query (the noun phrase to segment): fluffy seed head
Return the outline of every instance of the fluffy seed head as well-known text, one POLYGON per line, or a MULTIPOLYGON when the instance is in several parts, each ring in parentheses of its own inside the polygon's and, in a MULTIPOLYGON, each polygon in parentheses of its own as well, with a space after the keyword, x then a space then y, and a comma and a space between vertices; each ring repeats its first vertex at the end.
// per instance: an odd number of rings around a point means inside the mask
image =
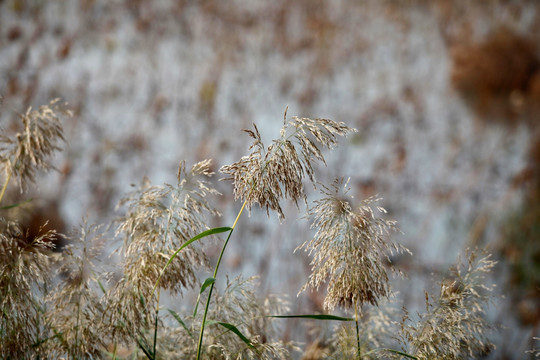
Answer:
POLYGON ((328 282, 327 294, 324 303, 324 307, 331 310, 338 306, 349 309, 356 304, 360 305, 364 303, 377 304, 379 298, 388 296, 390 292, 387 266, 390 262, 389 255, 395 252, 409 252, 406 248, 391 242, 388 238, 391 232, 397 231, 396 222, 377 217, 375 213, 385 213, 384 208, 373 205, 380 199, 372 197, 362 201, 361 206, 354 210, 352 197, 348 196, 348 186, 342 179, 335 181, 331 187, 322 189, 323 198, 314 202, 315 206, 308 212, 314 219, 311 227, 317 229, 314 238, 301 245, 298 249, 304 249, 314 256, 312 262, 312 273, 301 291, 311 288, 318 289, 321 284, 328 282))
POLYGON ((28 184, 34 182, 36 171, 40 170, 49 170, 51 167, 49 160, 53 153, 60 149, 59 143, 64 140, 62 127, 60 119, 60 115, 72 116, 72 113, 59 104, 59 99, 55 99, 47 105, 41 107, 37 110, 28 109, 25 114, 20 114, 19 117, 22 123, 22 131, 18 133, 12 138, 4 134, 0 134, 0 162, 6 166, 10 174, 14 175, 17 179, 22 190, 26 189, 28 184))
POLYGON ((255 124, 253 130, 244 130, 254 141, 250 147, 251 153, 233 164, 224 166, 219 171, 230 176, 227 180, 233 180, 235 198, 247 202, 248 210, 255 202, 268 211, 272 210, 277 212, 280 219, 285 218, 279 201, 284 198, 292 200, 298 205, 299 200, 305 201, 306 197, 303 180, 306 176, 313 183, 315 183, 313 165, 318 161, 327 164, 319 147, 332 149, 337 143, 339 136, 344 136, 357 130, 348 127, 343 123, 325 119, 314 119, 294 117, 287 123, 285 111, 284 124, 280 132, 280 138, 275 140, 266 149, 263 143, 259 132, 255 124))
MULTIPOLYGON (((117 235, 124 238, 122 249, 125 259, 123 264, 124 276, 111 293, 110 303, 115 305, 111 312, 113 323, 122 321, 125 325, 122 330, 134 333, 138 329, 146 327, 151 322, 148 311, 155 303, 153 292, 155 283, 171 257, 178 248, 193 237, 208 229, 206 215, 216 216, 220 214, 211 207, 208 201, 209 195, 219 193, 211 187, 208 178, 213 174, 210 170, 210 160, 205 160, 194 165, 190 171, 186 171, 184 163, 180 164, 176 185, 151 186, 148 180, 138 189, 121 201, 121 205, 125 204, 128 208, 126 215, 118 219, 117 235)), ((181 251, 167 267, 159 282, 159 288, 176 293, 197 284, 196 271, 207 263, 206 256, 198 244, 192 244, 181 251)))
POLYGON ((400 339, 406 352, 413 355, 422 360, 433 359, 446 359, 450 360, 476 358, 483 357, 495 347, 488 338, 488 333, 492 328, 484 317, 486 308, 492 300, 492 294, 493 286, 485 286, 486 274, 492 270, 496 263, 489 255, 478 257, 475 252, 470 252, 467 261, 463 262, 459 259, 457 265, 451 269, 449 278, 442 280, 440 286, 441 290, 439 295, 431 296, 426 291, 426 312, 418 314, 419 318, 415 323, 406 312, 401 323, 400 339))

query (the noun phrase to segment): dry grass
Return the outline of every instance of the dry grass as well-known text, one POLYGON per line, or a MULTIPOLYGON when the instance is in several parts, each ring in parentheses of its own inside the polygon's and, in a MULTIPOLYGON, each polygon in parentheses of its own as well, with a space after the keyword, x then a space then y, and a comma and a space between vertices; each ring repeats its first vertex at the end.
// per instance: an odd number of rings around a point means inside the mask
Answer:
POLYGON ((353 309, 365 303, 377 306, 379 298, 390 296, 389 278, 386 264, 392 263, 389 257, 394 252, 401 253, 409 250, 389 241, 390 233, 398 230, 394 221, 376 217, 376 213, 386 213, 386 209, 373 205, 380 199, 370 198, 363 200, 357 209, 353 204, 353 199, 349 194, 348 184, 341 180, 335 181, 331 188, 322 187, 323 198, 315 201, 315 205, 309 212, 315 217, 311 227, 316 229, 315 237, 298 248, 314 253, 312 263, 312 272, 307 283, 301 290, 311 288, 318 289, 328 278, 328 287, 324 305, 325 309, 332 310, 337 306, 347 309, 353 309))
POLYGON ((400 339, 406 352, 413 355, 419 359, 471 359, 484 356, 494 349, 494 345, 489 341, 488 336, 492 326, 485 319, 486 306, 491 303, 491 292, 494 285, 486 286, 486 274, 492 270, 496 263, 489 255, 478 258, 475 252, 470 252, 467 261, 463 263, 459 260, 456 266, 452 268, 449 276, 440 282, 440 293, 433 296, 426 292, 425 301, 426 308, 424 313, 418 314, 418 318, 413 320, 406 310, 400 328, 400 339))
POLYGON ((59 99, 55 99, 47 105, 41 107, 37 110, 28 109, 25 114, 19 114, 22 129, 13 137, 6 136, 5 134, 0 134, 0 161, 3 165, 8 176, 15 176, 22 190, 26 190, 29 183, 33 183, 35 180, 36 172, 40 170, 48 170, 51 168, 49 160, 53 153, 61 149, 59 145, 64 139, 63 135, 63 131, 60 119, 61 115, 71 116, 71 112, 63 106, 59 105, 59 99))
MULTIPOLYGON (((209 262, 202 235, 228 232, 222 255, 235 226, 211 229, 206 225, 219 214, 212 205, 212 199, 220 195, 211 185, 211 163, 206 159, 187 170, 182 162, 179 167, 176 185, 153 186, 147 179, 119 203, 124 212, 108 227, 85 223, 68 236, 69 245, 53 256, 51 243, 43 240, 61 236, 52 231, 43 231, 30 239, 17 223, 0 218, 0 290, 1 296, 0 357, 24 359, 39 358, 142 358, 157 359, 180 358, 229 359, 290 359, 299 345, 281 340, 277 316, 290 317, 288 304, 279 296, 259 297, 255 278, 228 280, 222 291, 217 278, 221 255, 212 277, 200 281, 201 273, 208 271, 209 262), (191 309, 179 311, 166 308, 159 302, 162 291, 179 300, 190 289, 199 290, 200 298, 191 309), (116 245, 120 260, 118 276, 110 276, 102 265, 106 249, 116 245)), ((345 181, 339 179, 329 186, 316 183, 314 164, 325 160, 321 149, 335 147, 339 137, 357 131, 333 120, 298 118, 286 119, 279 138, 266 148, 256 127, 247 131, 253 140, 249 155, 220 169, 233 181, 235 197, 250 209, 255 204, 284 218, 281 202, 289 200, 297 205, 308 200, 305 179, 321 189, 322 197, 307 210, 315 233, 313 239, 299 246, 313 256, 312 273, 302 291, 316 289, 327 283, 324 309, 354 312, 354 319, 311 314, 310 319, 346 321, 335 330, 323 354, 332 358, 406 357, 420 359, 454 359, 471 358, 492 348, 486 334, 491 326, 483 318, 484 308, 489 302, 490 288, 484 285, 484 276, 495 266, 489 256, 477 258, 472 253, 466 266, 455 268, 437 296, 426 296, 426 312, 413 319, 406 311, 401 323, 381 304, 394 300, 390 284, 391 255, 409 251, 390 238, 397 230, 396 222, 385 218, 385 209, 377 205, 378 198, 369 198, 355 204, 345 181), (394 349, 396 335, 403 347, 400 351, 394 349)), ((4 135, 0 138, 1 160, 6 174, 4 189, 14 174, 20 189, 24 190, 37 179, 37 171, 51 169, 48 161, 63 139, 60 113, 70 114, 52 103, 36 112, 29 111, 21 118, 25 129, 11 137, 4 135)), ((318 358, 315 353, 304 358, 318 358)))
POLYGON ((348 127, 343 123, 339 123, 326 119, 313 119, 293 117, 291 121, 287 121, 285 112, 283 129, 282 127, 279 139, 274 140, 266 149, 255 124, 253 130, 245 130, 253 140, 250 155, 242 157, 238 162, 222 167, 221 172, 231 177, 229 179, 233 181, 235 198, 246 202, 249 209, 254 203, 265 209, 276 211, 280 218, 284 217, 280 204, 281 199, 293 200, 297 206, 299 201, 305 201, 306 193, 303 182, 305 175, 313 183, 315 182, 313 166, 316 161, 326 163, 322 153, 317 145, 330 149, 337 145, 337 136, 344 136, 357 130, 348 127))

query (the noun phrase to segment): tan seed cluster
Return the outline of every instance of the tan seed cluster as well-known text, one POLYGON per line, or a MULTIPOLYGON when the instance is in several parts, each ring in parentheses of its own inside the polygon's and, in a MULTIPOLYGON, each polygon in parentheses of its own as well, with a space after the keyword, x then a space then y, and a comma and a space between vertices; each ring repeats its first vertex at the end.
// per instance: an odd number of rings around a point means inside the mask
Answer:
POLYGON ((308 281, 300 291, 310 288, 317 289, 324 283, 328 284, 327 294, 324 303, 324 307, 331 310, 338 306, 347 309, 366 303, 376 305, 380 297, 388 297, 390 290, 387 266, 390 262, 389 256, 393 253, 407 252, 407 249, 388 240, 390 233, 397 231, 396 222, 375 216, 379 213, 385 213, 384 208, 373 205, 380 199, 372 197, 362 201, 358 208, 353 208, 353 198, 348 195, 348 185, 343 179, 335 181, 331 187, 322 187, 323 198, 315 201, 315 205, 309 212, 313 217, 312 228, 317 229, 314 238, 301 245, 298 249, 303 249, 313 254, 312 271, 308 281))
POLYGON ((337 144, 338 136, 344 136, 357 130, 348 127, 343 123, 325 119, 314 119, 294 117, 287 122, 285 112, 284 124, 280 132, 280 138, 275 140, 266 149, 263 143, 259 132, 255 124, 253 130, 245 130, 254 141, 250 147, 251 153, 230 165, 223 166, 220 171, 230 176, 226 179, 233 181, 235 198, 246 202, 249 209, 255 203, 268 210, 276 211, 281 220, 285 217, 280 204, 280 199, 290 199, 298 205, 298 201, 305 201, 306 197, 303 181, 306 176, 313 183, 315 183, 313 165, 318 161, 325 164, 325 160, 319 147, 332 148, 337 144))
POLYGON ((61 149, 59 143, 64 140, 62 126, 60 119, 61 115, 71 116, 72 113, 59 104, 59 99, 55 99, 47 105, 41 107, 37 110, 28 109, 25 113, 19 115, 22 125, 22 131, 17 133, 15 137, 10 137, 4 134, 0 133, 0 161, 6 167, 10 174, 16 177, 22 190, 26 189, 27 185, 35 181, 36 170, 47 170, 51 168, 49 160, 54 152, 61 149))

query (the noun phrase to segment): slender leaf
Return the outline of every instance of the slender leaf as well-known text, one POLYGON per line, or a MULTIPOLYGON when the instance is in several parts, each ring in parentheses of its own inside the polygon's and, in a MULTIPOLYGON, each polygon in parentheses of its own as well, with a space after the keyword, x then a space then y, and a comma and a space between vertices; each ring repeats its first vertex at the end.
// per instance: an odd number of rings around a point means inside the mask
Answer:
POLYGON ((128 330, 129 334, 137 343, 139 347, 145 354, 149 359, 154 359, 154 357, 151 352, 151 350, 147 349, 147 345, 145 339, 142 337, 136 337, 135 334, 131 333, 125 323, 121 320, 119 320, 118 323, 119 326, 127 330, 128 330))
POLYGON ((4 210, 14 208, 22 205, 32 201, 33 199, 31 198, 26 200, 25 200, 21 202, 13 204, 0 207, 0 210, 4 210))
POLYGON ((139 292, 139 300, 142 307, 145 308, 146 306, 146 302, 144 297, 142 293, 139 292))
POLYGON ((397 350, 391 349, 383 349, 381 350, 389 352, 404 356, 405 357, 412 359, 414 359, 418 360, 418 358, 414 356, 397 350))
POLYGON ((207 322, 206 320, 205 326, 207 325, 218 324, 224 327, 228 330, 233 332, 234 333, 245 343, 250 347, 255 349, 254 345, 251 342, 245 335, 243 335, 237 327, 229 323, 216 321, 212 320, 208 320, 207 322))
POLYGON ((207 287, 215 283, 215 278, 213 277, 208 277, 204 282, 201 287, 196 303, 193 316, 195 317, 197 313, 199 302, 200 304, 200 297, 207 287))
POLYGON ((157 334, 158 330, 159 312, 159 306, 156 307, 155 321, 154 326, 153 352, 154 358, 157 354, 157 334))
POLYGON ((54 338, 59 338, 64 344, 65 342, 65 340, 63 338, 63 332, 57 332, 57 330, 53 329, 53 330, 55 333, 56 334, 46 338, 44 338, 39 340, 33 344, 32 343, 32 347, 38 347, 42 344, 54 338))
POLYGON ((106 295, 106 290, 99 278, 92 272, 92 273, 94 276, 100 288, 104 295, 106 295))
POLYGON ((355 319, 353 318, 349 318, 332 315, 324 314, 308 314, 306 315, 280 315, 268 316, 266 317, 279 318, 302 318, 306 319, 323 320, 347 321, 355 321, 355 319))
POLYGON ((154 360, 155 358, 150 349, 146 349, 146 345, 140 340, 142 339, 137 339, 137 343, 139 347, 145 354, 148 358, 154 360))
POLYGON ((167 308, 168 311, 176 320, 187 332, 190 337, 194 339, 193 335, 185 323, 181 318, 174 310, 167 308))
POLYGON ((159 276, 154 286, 152 293, 154 293, 161 278, 161 277, 166 269, 177 255, 183 249, 192 243, 202 238, 215 234, 231 231, 233 229, 230 227, 220 227, 216 228, 213 228, 205 231, 195 236, 180 246, 171 257, 161 271, 159 276))

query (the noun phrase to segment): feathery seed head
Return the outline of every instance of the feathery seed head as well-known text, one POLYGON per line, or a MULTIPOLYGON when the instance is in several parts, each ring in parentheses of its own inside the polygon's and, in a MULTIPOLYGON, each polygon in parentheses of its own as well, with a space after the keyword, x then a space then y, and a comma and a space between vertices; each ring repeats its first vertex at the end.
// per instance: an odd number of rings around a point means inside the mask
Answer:
POLYGON ((30 358, 36 356, 36 351, 33 347, 37 337, 44 335, 43 318, 39 298, 50 285, 51 262, 46 253, 50 250, 50 245, 43 240, 56 235, 51 231, 45 232, 40 229, 40 233, 29 243, 28 238, 18 224, 6 220, 0 217, 0 306, 2 313, 0 320, 1 337, 0 350, 0 358, 30 358))
MULTIPOLYGON (((126 256, 126 262, 125 271, 134 273, 130 275, 146 283, 154 284, 158 277, 160 272, 176 249, 194 236, 207 229, 206 215, 220 215, 210 205, 206 197, 211 194, 219 194, 216 190, 212 188, 207 179, 213 174, 210 170, 210 160, 205 160, 194 165, 190 171, 186 171, 184 162, 180 164, 178 172, 177 185, 151 186, 146 178, 141 187, 120 202, 128 205, 128 213, 120 220, 117 234, 124 235, 124 249, 126 256), (144 278, 140 278, 138 274, 144 274, 144 278)), ((195 284, 195 266, 206 263, 204 254, 195 246, 189 246, 180 253, 169 266, 160 281, 161 286, 171 290, 178 291, 183 286, 189 286, 195 284)))
MULTIPOLYGON (((200 233, 208 229, 206 215, 216 216, 220 214, 211 207, 207 199, 210 194, 219 194, 209 183, 208 178, 213 174, 210 170, 210 160, 205 160, 194 165, 190 170, 186 171, 184 163, 180 164, 176 185, 151 186, 146 178, 141 187, 127 196, 119 203, 128 207, 126 215, 119 219, 116 233, 124 238, 122 250, 125 257, 123 266, 124 276, 111 292, 110 296, 112 323, 123 323, 123 327, 112 329, 125 338, 125 334, 134 333, 139 329, 148 327, 150 321, 148 309, 154 307, 156 299, 153 295, 154 285, 173 254, 184 243, 200 233)), ((182 250, 166 268, 159 282, 159 287, 175 293, 181 292, 183 288, 191 287, 197 284, 196 271, 207 263, 206 257, 199 245, 194 243, 182 250)))
POLYGON ((357 130, 348 127, 343 123, 325 119, 314 119, 294 117, 287 123, 285 114, 283 127, 280 132, 280 138, 275 140, 266 149, 263 143, 259 132, 255 124, 253 130, 243 130, 254 140, 249 149, 252 154, 242 157, 238 162, 224 166, 219 171, 230 176, 227 180, 233 180, 235 198, 246 202, 248 209, 256 203, 268 211, 272 210, 277 212, 280 219, 284 219, 284 214, 280 205, 280 200, 285 198, 294 201, 297 206, 299 201, 305 201, 306 197, 303 181, 306 176, 315 185, 313 165, 318 161, 326 164, 324 157, 319 147, 331 149, 337 144, 338 136, 344 136, 357 130))
POLYGON ((392 231, 398 231, 395 221, 383 219, 376 216, 376 211, 384 213, 384 209, 373 205, 378 199, 373 197, 362 201, 362 205, 354 210, 352 206, 352 197, 348 195, 349 190, 346 181, 337 179, 330 188, 322 186, 323 199, 315 201, 315 205, 308 213, 314 217, 312 228, 317 229, 313 239, 302 244, 298 249, 305 249, 310 255, 314 253, 312 263, 312 273, 301 291, 311 288, 318 289, 321 284, 328 282, 327 294, 324 303, 324 307, 331 310, 338 306, 348 309, 364 303, 377 304, 380 297, 387 297, 390 293, 389 280, 386 265, 389 261, 389 255, 395 252, 409 252, 406 248, 389 241, 388 237, 392 231))
POLYGON ((98 287, 98 280, 95 276, 100 270, 97 266, 104 243, 104 236, 100 226, 87 224, 85 220, 78 230, 73 232, 70 237, 71 243, 62 250, 61 263, 57 271, 63 278, 56 291, 48 295, 48 303, 53 311, 48 313, 50 325, 58 332, 62 334, 63 341, 55 342, 49 342, 45 345, 55 357, 60 357, 66 353, 75 358, 92 358, 100 355, 104 346, 104 338, 100 326, 102 313, 104 309, 100 299, 98 287))
POLYGON ((486 306, 491 303, 493 286, 485 286, 485 275, 492 270, 496 263, 487 255, 479 258, 475 252, 470 252, 466 263, 459 260, 457 265, 451 269, 450 278, 442 281, 440 285, 441 289, 439 296, 432 297, 426 291, 426 312, 419 315, 418 321, 414 323, 406 312, 401 323, 401 341, 406 351, 420 359, 453 359, 476 358, 489 352, 494 346, 487 337, 487 332, 492 328, 484 317, 486 306))
MULTIPOLYGON (((226 331, 217 324, 207 325, 205 330, 206 336, 203 344, 205 359, 287 359, 291 357, 289 351, 293 346, 280 340, 273 340, 279 337, 277 326, 279 320, 269 317, 271 315, 280 315, 289 311, 288 304, 281 298, 272 296, 262 299, 258 298, 256 294, 257 282, 255 276, 247 279, 238 277, 231 281, 227 280, 227 288, 220 293, 216 287, 214 296, 209 300, 213 303, 208 317, 214 320, 235 325, 242 334, 248 339, 252 346, 248 345, 231 331, 226 331)), ((187 336, 184 331, 171 340, 171 352, 175 352, 174 358, 195 358, 196 338, 187 336)), ((202 313, 200 312, 195 316, 183 317, 189 325, 190 331, 193 335, 200 330, 202 313)))
POLYGON ((65 105, 58 104, 59 99, 55 99, 47 105, 41 107, 37 110, 28 109, 26 113, 19 115, 23 128, 21 132, 17 133, 14 139, 0 133, 0 162, 4 163, 10 174, 14 175, 18 180, 21 190, 25 190, 28 184, 34 182, 36 171, 40 169, 48 170, 52 167, 48 161, 54 152, 60 149, 59 143, 64 141, 62 126, 59 115, 72 116, 71 111, 65 109, 65 105))

